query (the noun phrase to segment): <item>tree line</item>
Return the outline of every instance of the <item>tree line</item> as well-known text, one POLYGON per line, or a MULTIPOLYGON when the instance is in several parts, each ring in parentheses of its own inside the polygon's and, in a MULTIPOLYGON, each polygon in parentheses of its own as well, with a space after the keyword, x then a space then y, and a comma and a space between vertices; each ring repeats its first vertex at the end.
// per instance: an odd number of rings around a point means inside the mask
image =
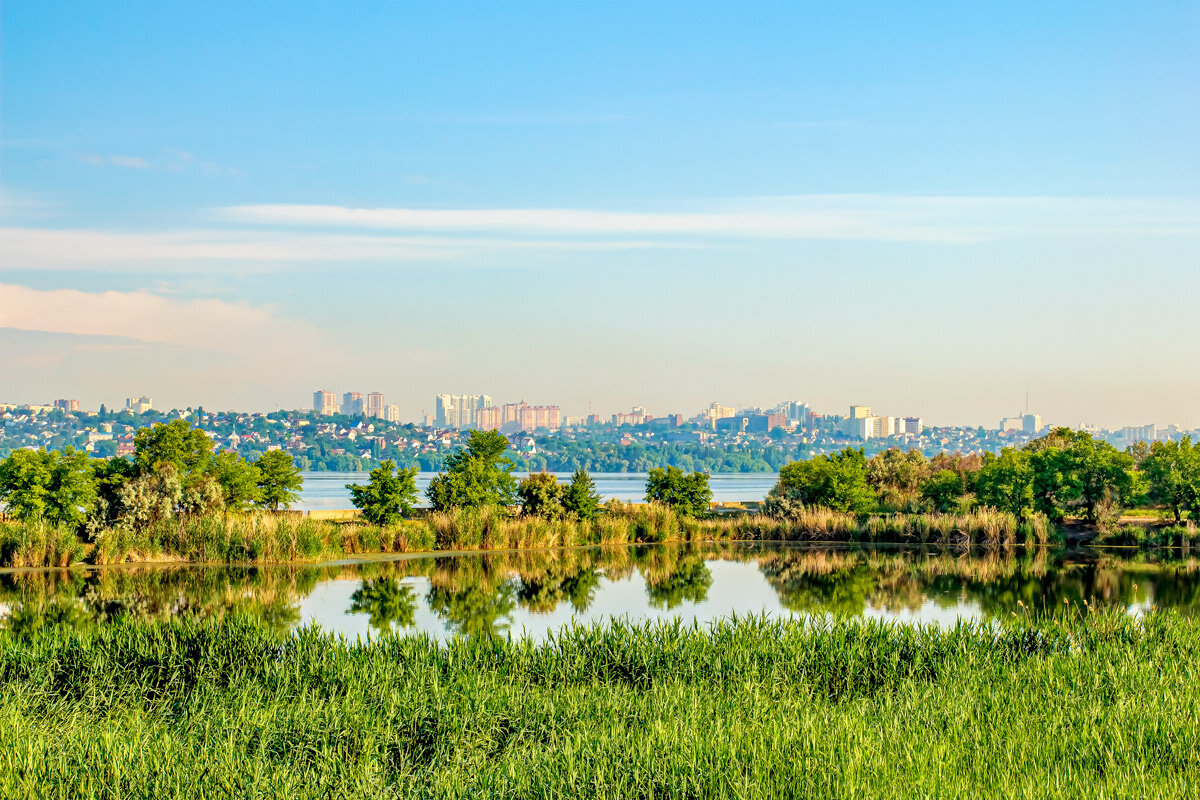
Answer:
POLYGON ((1084 431, 1059 427, 1023 446, 981 455, 941 454, 931 459, 916 451, 887 450, 868 460, 861 449, 848 448, 839 452, 790 463, 781 468, 779 481, 768 495, 763 511, 776 516, 791 516, 808 505, 843 512, 954 512, 982 506, 1008 512, 1023 520, 1038 512, 1056 523, 1075 516, 1099 527, 1113 522, 1124 509, 1151 504, 1170 510, 1177 525, 1185 516, 1200 520, 1200 445, 1186 437, 1179 441, 1135 445, 1122 451, 1084 431))
POLYGON ((302 478, 290 455, 278 450, 268 451, 252 462, 231 451, 214 452, 211 438, 182 419, 138 430, 134 437, 135 452, 132 458, 95 459, 72 447, 59 451, 21 449, 0 461, 0 499, 9 515, 26 522, 41 521, 91 534, 110 526, 140 529, 172 516, 286 507, 297 500, 302 478))
MULTIPOLYGON (((518 509, 522 515, 547 519, 570 518, 583 521, 594 519, 601 511, 601 498, 589 473, 581 468, 576 469, 568 482, 560 483, 554 475, 544 472, 534 473, 518 482, 513 473, 518 464, 506 454, 508 446, 506 437, 495 431, 471 431, 465 446, 446 457, 444 470, 430 482, 425 494, 434 511, 491 506, 518 509)), ((411 513, 418 499, 416 467, 400 468, 389 459, 370 472, 366 485, 347 484, 355 507, 360 509, 368 522, 382 525, 393 524, 411 513)), ((708 474, 699 472, 687 474, 674 466, 649 470, 646 493, 647 500, 662 503, 685 515, 697 516, 707 512, 711 498, 708 474)))

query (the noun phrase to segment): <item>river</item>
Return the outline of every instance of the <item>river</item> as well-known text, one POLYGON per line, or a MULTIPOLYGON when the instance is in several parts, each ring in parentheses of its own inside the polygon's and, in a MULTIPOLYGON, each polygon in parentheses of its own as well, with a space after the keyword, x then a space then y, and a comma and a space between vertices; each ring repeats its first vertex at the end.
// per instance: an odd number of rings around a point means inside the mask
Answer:
MULTIPOLYGON (((290 506, 297 510, 325 510, 354 508, 346 484, 365 484, 369 477, 367 472, 318 472, 303 472, 303 485, 299 502, 290 506)), ((711 475, 710 480, 714 501, 729 502, 761 501, 778 480, 777 473, 732 473, 711 475)), ((639 501, 644 499, 646 481, 648 476, 644 473, 591 473, 598 491, 604 500, 639 501)), ((425 491, 436 472, 422 472, 417 475, 419 505, 426 504, 425 491)), ((571 473, 554 473, 562 482, 570 479, 571 473)), ((519 478, 525 477, 528 473, 513 473, 519 478)))

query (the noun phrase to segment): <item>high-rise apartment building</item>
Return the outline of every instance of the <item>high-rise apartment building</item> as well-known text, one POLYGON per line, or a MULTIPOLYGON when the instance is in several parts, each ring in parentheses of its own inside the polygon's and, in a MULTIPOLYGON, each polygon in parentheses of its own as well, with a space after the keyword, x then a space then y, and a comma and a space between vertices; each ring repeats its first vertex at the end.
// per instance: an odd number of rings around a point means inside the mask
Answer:
POLYGON ((854 425, 853 433, 865 441, 872 438, 883 438, 893 436, 902 431, 898 431, 898 423, 903 422, 894 417, 867 416, 851 418, 854 425))
POLYGON ((313 411, 321 415, 331 415, 338 412, 338 407, 334 393, 326 390, 316 390, 313 395, 313 411))
POLYGON ((54 402, 54 408, 69 412, 77 412, 79 409, 79 402, 75 399, 59 399, 54 402))
POLYGON ((866 406, 850 405, 849 419, 862 419, 872 417, 871 408, 866 406))
POLYGON ((476 426, 476 414, 479 409, 492 408, 492 398, 487 395, 457 395, 441 394, 436 396, 436 409, 435 424, 440 427, 453 428, 467 428, 476 426))
POLYGON ((126 403, 125 410, 137 414, 145 413, 147 411, 152 410, 152 400, 148 395, 136 398, 127 398, 126 403))
POLYGON ((383 419, 385 416, 385 411, 384 394, 377 392, 372 392, 367 394, 364 409, 364 413, 367 417, 383 419))
POLYGON ((400 421, 400 409, 398 405, 390 404, 385 407, 385 417, 386 421, 396 423, 400 421))
POLYGON ((1021 417, 1022 421, 1022 429, 1025 434, 1037 434, 1042 430, 1043 424, 1040 415, 1031 413, 1026 413, 1021 417))
POLYGON ((917 436, 921 435, 923 431, 923 420, 919 417, 906 417, 899 421, 901 428, 896 432, 899 433, 917 436))
POLYGON ((475 427, 480 430, 488 431, 495 430, 499 430, 502 426, 502 408, 492 406, 479 409, 476 412, 475 427))
POLYGON ((341 413, 351 417, 362 416, 364 412, 364 404, 363 395, 359 392, 348 392, 343 394, 341 409, 341 413))
POLYGON ((1123 428, 1118 431, 1117 436, 1124 442, 1128 444, 1133 444, 1139 442, 1154 443, 1158 438, 1157 424, 1149 424, 1140 426, 1130 426, 1123 428))
POLYGON ((555 430, 561 428, 561 409, 557 406, 531 406, 522 402, 519 409, 517 424, 520 431, 535 431, 540 429, 555 430))

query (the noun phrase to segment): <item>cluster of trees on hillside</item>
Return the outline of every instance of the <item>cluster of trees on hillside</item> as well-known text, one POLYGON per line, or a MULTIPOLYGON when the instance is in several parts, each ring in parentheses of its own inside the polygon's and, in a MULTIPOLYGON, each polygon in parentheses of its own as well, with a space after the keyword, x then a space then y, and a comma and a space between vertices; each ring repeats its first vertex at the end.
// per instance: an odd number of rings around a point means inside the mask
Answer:
POLYGON ((1020 448, 1006 448, 999 454, 962 456, 941 454, 929 460, 917 451, 888 450, 868 460, 861 449, 850 449, 784 465, 778 482, 768 495, 764 510, 776 516, 791 516, 807 505, 845 512, 891 511, 895 512, 962 511, 974 506, 985 506, 1012 513, 1021 520, 1037 512, 1056 522, 1074 516, 1096 525, 1107 524, 1124 509, 1151 502, 1171 511, 1177 524, 1187 512, 1192 519, 1200 519, 1200 446, 1187 439, 1136 446, 1122 451, 1084 431, 1058 428, 1020 448))
POLYGON ((135 436, 135 455, 131 458, 91 459, 86 453, 70 448, 60 451, 21 449, 0 461, 0 501, 6 506, 6 513, 26 522, 42 521, 92 533, 107 527, 120 526, 137 529, 176 515, 209 513, 226 510, 241 511, 257 508, 277 510, 297 500, 302 478, 290 455, 280 451, 269 451, 253 462, 229 451, 214 453, 212 440, 182 419, 138 430, 135 436))

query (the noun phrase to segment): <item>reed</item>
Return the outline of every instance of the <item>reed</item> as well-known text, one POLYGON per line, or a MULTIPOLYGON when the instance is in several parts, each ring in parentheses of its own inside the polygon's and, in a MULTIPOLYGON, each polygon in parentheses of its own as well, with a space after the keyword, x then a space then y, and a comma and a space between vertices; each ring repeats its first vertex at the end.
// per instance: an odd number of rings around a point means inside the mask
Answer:
POLYGON ((387 637, 353 644, 308 627, 290 638, 241 619, 118 623, 82 632, 49 625, 20 636, 0 633, 0 797, 379 797, 830 797, 1045 797, 1194 796, 1200 708, 1200 622, 1161 612, 1137 619, 1072 607, 1047 615, 1021 615, 1002 625, 961 624, 945 629, 819 618, 804 622, 743 619, 706 626, 623 624, 569 629, 542 644, 462 638, 440 645, 424 637, 387 637))
MULTIPOLYGON (((197 563, 306 563, 369 553, 520 549, 622 544, 735 540, 806 542, 936 544, 1005 546, 1048 543, 1062 536, 1042 514, 1019 520, 1013 514, 986 509, 944 514, 917 513, 847 514, 810 506, 785 519, 756 514, 724 515, 698 519, 681 516, 662 504, 628 504, 610 501, 599 518, 587 521, 519 516, 509 509, 490 507, 444 510, 386 527, 311 519, 297 515, 258 513, 174 517, 141 529, 109 528, 95 533, 89 549, 72 532, 40 524, 0 523, 0 566, 61 566, 87 559, 96 564, 162 561, 197 563)), ((1127 526, 1100 534, 1096 543, 1189 548, 1198 543, 1196 526, 1190 520, 1185 525, 1161 528, 1127 526)))
POLYGON ((81 562, 87 550, 75 532, 67 528, 40 522, 29 523, 5 522, 0 524, 0 566, 19 567, 66 567, 81 562))

